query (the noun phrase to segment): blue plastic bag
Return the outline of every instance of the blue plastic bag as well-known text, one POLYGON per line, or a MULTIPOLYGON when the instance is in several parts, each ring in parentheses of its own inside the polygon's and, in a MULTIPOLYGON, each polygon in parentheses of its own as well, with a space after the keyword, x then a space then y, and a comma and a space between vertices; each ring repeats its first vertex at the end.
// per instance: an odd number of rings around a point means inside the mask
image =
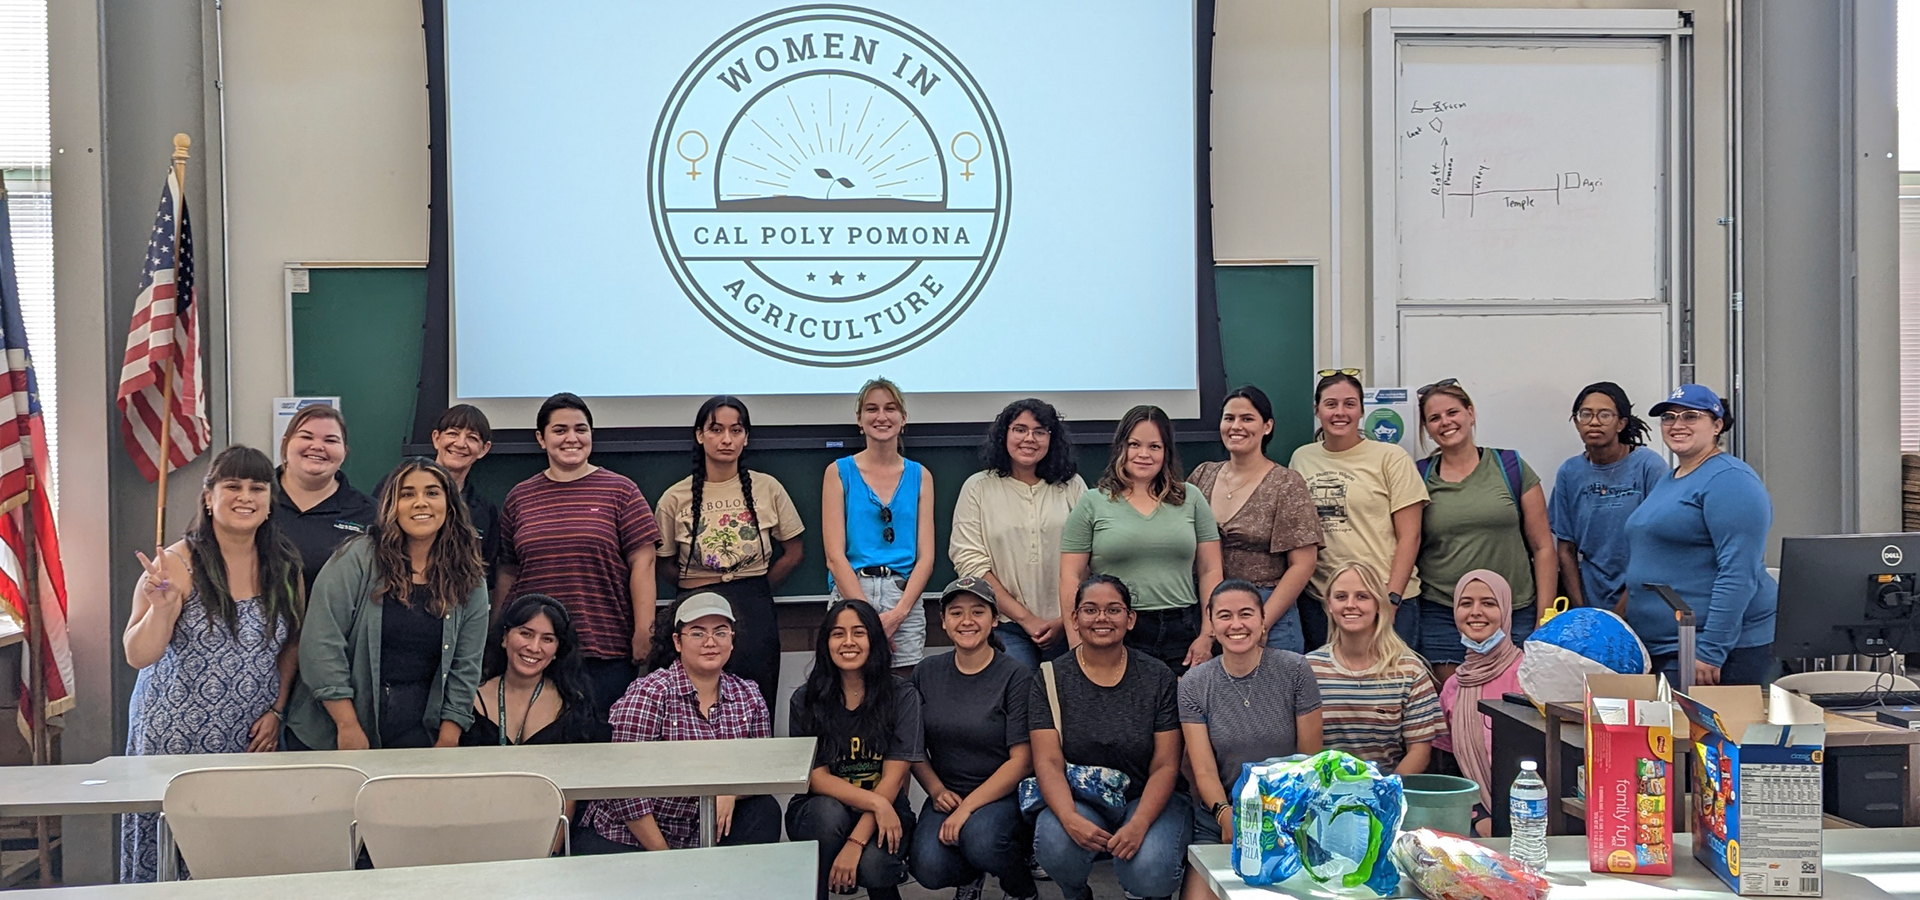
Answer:
POLYGON ((1386 852, 1397 835, 1405 807, 1402 783, 1398 775, 1381 775, 1376 766, 1340 751, 1329 750, 1313 756, 1244 764, 1230 796, 1234 804, 1233 868, 1249 886, 1281 883, 1304 871, 1315 883, 1349 889, 1363 886, 1382 896, 1398 888, 1400 875, 1386 852))

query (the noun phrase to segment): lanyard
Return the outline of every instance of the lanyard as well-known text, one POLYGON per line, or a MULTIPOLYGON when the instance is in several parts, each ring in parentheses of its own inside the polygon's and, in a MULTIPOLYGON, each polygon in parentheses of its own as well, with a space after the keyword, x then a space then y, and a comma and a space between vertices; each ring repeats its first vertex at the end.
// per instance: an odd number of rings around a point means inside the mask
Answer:
POLYGON ((531 694, 523 720, 518 741, 509 741, 507 734, 507 724, 508 714, 506 709, 505 678, 503 673, 497 683, 497 704, 501 717, 499 725, 499 745, 505 746, 524 742, 526 735, 527 720, 531 716, 531 711, 544 686, 544 677, 539 681, 531 694))

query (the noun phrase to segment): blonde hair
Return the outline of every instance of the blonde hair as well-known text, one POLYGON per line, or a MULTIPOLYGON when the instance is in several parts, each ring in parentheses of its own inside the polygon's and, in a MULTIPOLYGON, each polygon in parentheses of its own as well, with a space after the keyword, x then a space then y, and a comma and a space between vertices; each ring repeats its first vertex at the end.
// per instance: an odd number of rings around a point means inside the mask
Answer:
POLYGON ((1328 583, 1327 596, 1323 601, 1328 620, 1328 647, 1330 655, 1341 631, 1332 600, 1333 586, 1343 576, 1351 572, 1361 580, 1362 586, 1376 601, 1376 620, 1369 639, 1369 648, 1375 660, 1362 674, 1373 677, 1384 674, 1404 656, 1410 654, 1410 649, 1393 629, 1393 611, 1383 580, 1375 569, 1365 563, 1353 562, 1339 569, 1328 583))
POLYGON ((907 412, 907 405, 902 392, 896 383, 886 377, 876 377, 864 383, 857 394, 855 413, 857 418, 863 408, 865 400, 868 394, 877 389, 886 391, 892 398, 903 414, 907 412))

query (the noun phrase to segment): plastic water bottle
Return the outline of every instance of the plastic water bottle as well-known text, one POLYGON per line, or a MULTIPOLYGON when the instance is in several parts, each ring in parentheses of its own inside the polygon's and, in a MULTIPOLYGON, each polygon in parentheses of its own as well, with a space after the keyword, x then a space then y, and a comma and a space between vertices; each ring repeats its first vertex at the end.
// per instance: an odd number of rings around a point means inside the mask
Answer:
POLYGON ((1547 789, 1537 770, 1536 761, 1524 760, 1521 764, 1521 773, 1512 784, 1510 795, 1511 840, 1509 854, 1513 859, 1536 872, 1545 872, 1548 855, 1546 841, 1547 819, 1547 789))
POLYGON ((1235 813, 1236 839, 1239 860, 1238 873, 1244 878, 1251 878, 1260 874, 1263 863, 1260 844, 1263 822, 1263 804, 1259 787, 1260 778, 1266 770, 1264 766, 1254 766, 1248 774, 1237 801, 1235 813))

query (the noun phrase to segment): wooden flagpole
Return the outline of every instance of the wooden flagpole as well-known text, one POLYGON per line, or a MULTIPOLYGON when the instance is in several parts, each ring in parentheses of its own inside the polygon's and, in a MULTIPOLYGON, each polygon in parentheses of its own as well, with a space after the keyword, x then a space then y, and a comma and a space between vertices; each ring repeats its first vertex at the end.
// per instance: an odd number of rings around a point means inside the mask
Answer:
MULTIPOLYGON (((171 349, 164 362, 163 387, 163 403, 160 412, 160 432, 155 520, 155 559, 166 545, 165 536, 167 477, 170 460, 170 438, 172 427, 173 382, 175 374, 171 349)), ((186 169, 191 141, 188 135, 179 132, 173 139, 172 167, 179 193, 175 196, 176 206, 184 208, 186 169)), ((183 298, 179 295, 181 280, 180 240, 181 222, 176 218, 173 230, 173 260, 175 276, 175 311, 170 328, 180 328, 180 311, 183 298)))

